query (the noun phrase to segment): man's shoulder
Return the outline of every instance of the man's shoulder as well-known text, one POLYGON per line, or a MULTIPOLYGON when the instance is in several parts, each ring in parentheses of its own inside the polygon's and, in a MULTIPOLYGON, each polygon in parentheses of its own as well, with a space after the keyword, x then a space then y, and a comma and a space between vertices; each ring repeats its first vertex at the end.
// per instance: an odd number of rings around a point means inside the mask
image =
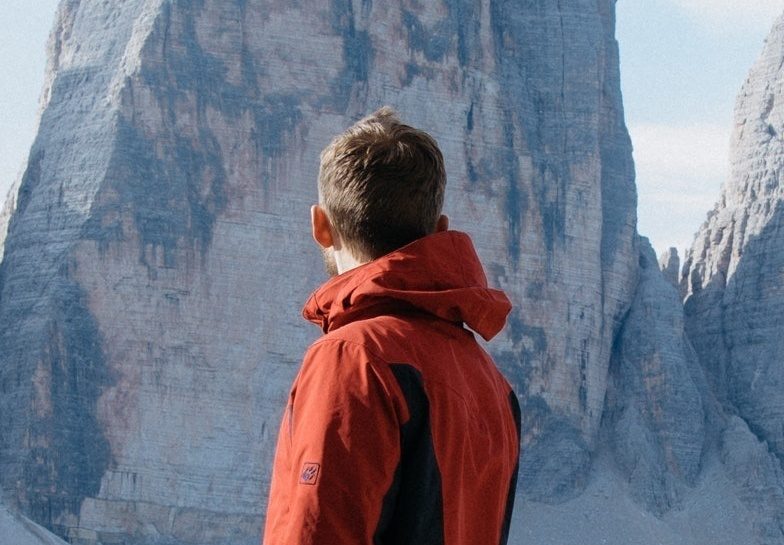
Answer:
POLYGON ((314 366, 322 367, 321 372, 330 373, 340 372, 347 373, 356 372, 367 366, 382 366, 387 363, 382 350, 379 350, 378 343, 373 342, 372 329, 361 325, 349 324, 336 330, 327 333, 313 342, 306 350, 304 358, 303 367, 314 366))
MULTIPOLYGON (((347 344, 359 346, 373 354, 380 360, 390 362, 399 360, 398 354, 400 350, 410 348, 412 344, 425 343, 434 336, 443 335, 443 321, 431 315, 423 313, 400 314, 380 315, 354 321, 328 333, 313 343, 312 347, 322 343, 333 344, 347 344)), ((464 330, 459 327, 451 326, 455 334, 465 334, 464 330)))
POLYGON ((391 372, 390 363, 372 344, 362 342, 360 338, 341 334, 337 331, 325 335, 310 345, 305 354, 300 371, 295 381, 294 390, 329 399, 367 398, 384 399, 400 410, 399 403, 394 392, 394 377, 391 372))
POLYGON ((327 333, 312 343, 305 353, 303 368, 317 366, 320 373, 351 372, 361 372, 365 366, 386 367, 391 364, 409 360, 411 356, 406 349, 405 343, 413 341, 411 332, 417 330, 416 326, 410 324, 409 320, 388 316, 377 316, 371 318, 355 321, 327 333), (338 364, 341 369, 330 369, 338 364))
POLYGON ((463 327, 460 323, 450 322, 425 313, 378 315, 367 319, 354 321, 328 333, 313 343, 309 351, 332 354, 338 351, 382 365, 410 364, 428 374, 433 370, 437 375, 455 365, 473 365, 491 363, 489 356, 483 349, 472 332, 463 327), (459 355, 461 361, 452 361, 459 355))

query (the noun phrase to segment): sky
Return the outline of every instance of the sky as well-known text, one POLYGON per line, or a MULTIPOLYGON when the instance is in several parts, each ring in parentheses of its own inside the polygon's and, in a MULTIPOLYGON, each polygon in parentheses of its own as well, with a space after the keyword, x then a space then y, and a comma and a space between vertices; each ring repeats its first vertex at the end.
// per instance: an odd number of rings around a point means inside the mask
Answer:
MULTIPOLYGON (((626 121, 632 139, 637 176, 639 232, 650 238, 658 253, 673 245, 681 251, 691 245, 693 236, 719 196, 720 187, 727 177, 729 147, 734 101, 747 74, 762 49, 764 39, 777 16, 784 11, 784 0, 617 0, 616 35, 620 43, 622 87, 626 121)), ((21 171, 35 135, 38 103, 45 67, 45 46, 54 18, 58 0, 5 0, 0 15, 0 71, 7 76, 0 78, 0 201, 21 171)))
POLYGON ((24 165, 36 132, 38 103, 43 83, 46 58, 46 43, 54 18, 58 0, 2 0, 3 4, 0 16, 0 71, 3 75, 0 79, 0 203, 4 202, 8 189, 24 165))
POLYGON ((616 31, 621 57, 621 79, 626 122, 633 142, 638 194, 638 231, 650 239, 659 254, 671 246, 678 248, 681 256, 719 197, 721 184, 727 179, 729 168, 729 142, 732 129, 735 100, 750 68, 761 53, 765 39, 775 20, 784 10, 784 0, 618 0, 616 7, 616 31))

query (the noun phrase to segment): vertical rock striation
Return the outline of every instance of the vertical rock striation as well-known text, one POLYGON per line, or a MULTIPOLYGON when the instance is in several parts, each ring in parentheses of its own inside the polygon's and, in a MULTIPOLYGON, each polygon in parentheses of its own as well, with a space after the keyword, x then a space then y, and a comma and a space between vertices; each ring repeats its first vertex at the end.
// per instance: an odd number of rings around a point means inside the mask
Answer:
MULTIPOLYGON (((450 180, 446 208, 455 226, 472 232, 492 282, 506 290, 517 304, 504 336, 490 347, 521 395, 526 417, 521 490, 531 498, 555 502, 575 494, 586 482, 604 410, 611 350, 634 294, 639 269, 631 146, 623 123, 613 1, 471 2, 460 0, 403 4, 342 0, 324 2, 129 0, 120 4, 95 0, 62 0, 53 37, 40 130, 12 205, 0 276, 0 484, 17 508, 74 543, 256 543, 262 522, 272 451, 284 397, 305 344, 317 334, 301 322, 298 305, 321 279, 319 257, 307 235, 308 205, 314 201, 318 154, 333 135, 361 115, 385 103, 398 107, 403 118, 432 131, 444 150, 450 180)), ((655 437, 662 437, 661 465, 691 478, 698 462, 678 434, 664 428, 676 422, 645 411, 646 394, 632 377, 628 384, 655 437)), ((657 364, 645 352, 622 360, 645 362, 647 375, 657 375, 657 364)), ((656 404, 672 393, 653 391, 656 404)), ((669 365, 662 376, 682 377, 669 365)))
POLYGON ((781 333, 781 324, 784 319, 784 293, 781 280, 784 273, 784 188, 779 181, 784 171, 784 91, 784 17, 780 17, 766 40, 763 53, 751 70, 737 100, 732 148, 730 177, 724 185, 719 200, 700 229, 686 258, 680 283, 685 300, 686 329, 717 397, 731 417, 722 431, 720 445, 721 458, 742 499, 754 515, 753 525, 761 543, 781 543, 784 538, 784 480, 781 469, 784 458, 784 395, 781 388, 784 383, 784 337, 781 333))
POLYGON ((523 396, 525 449, 521 463, 522 490, 530 498, 551 501, 566 498, 583 487, 602 413, 612 341, 630 302, 636 279, 636 197, 628 136, 623 121, 613 3, 547 3, 525 8, 510 4, 492 5, 494 37, 493 63, 499 66, 501 117, 477 116, 476 106, 470 106, 465 139, 465 174, 459 170, 453 179, 466 181, 463 193, 453 192, 465 205, 457 207, 460 215, 479 222, 480 247, 490 249, 483 255, 495 282, 509 292, 517 304, 510 319, 506 342, 495 347, 495 354, 523 396), (491 127, 498 131, 498 150, 488 146, 481 155, 478 142, 484 142, 491 127), (498 222, 488 224, 483 211, 501 207, 498 222), (505 232, 504 246, 498 247, 496 232, 505 232))
POLYGON ((605 420, 607 436, 620 469, 628 481, 633 498, 659 516, 680 504, 683 487, 695 484, 702 468, 703 451, 706 439, 708 387, 694 351, 684 333, 683 312, 678 291, 660 271, 655 254, 646 238, 640 245, 640 281, 628 315, 616 343, 611 365, 605 420))
POLYGON ((771 452, 768 444, 756 437, 744 420, 737 416, 730 416, 723 431, 719 446, 720 458, 734 486, 736 495, 747 507, 751 515, 747 523, 753 529, 757 542, 761 545, 779 545, 784 537, 784 472, 779 459, 771 452))
POLYGON ((681 281, 686 294, 685 306, 687 330, 719 396, 731 412, 737 411, 760 440, 767 441, 773 452, 784 462, 784 397, 781 386, 784 381, 784 362, 780 359, 784 349, 784 337, 779 333, 784 314, 784 295, 781 280, 784 269, 784 231, 781 227, 784 216, 784 189, 779 181, 784 169, 784 147, 780 135, 784 130, 784 72, 781 68, 784 61, 784 19, 779 19, 768 38, 762 55, 751 71, 737 101, 731 163, 731 176, 723 187, 720 199, 701 228, 686 259, 681 281))

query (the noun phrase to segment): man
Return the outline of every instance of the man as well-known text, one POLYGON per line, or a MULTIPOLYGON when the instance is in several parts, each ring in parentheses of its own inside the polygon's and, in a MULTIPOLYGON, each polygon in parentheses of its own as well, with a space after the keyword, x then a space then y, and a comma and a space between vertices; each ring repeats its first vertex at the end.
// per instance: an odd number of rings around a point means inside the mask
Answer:
POLYGON ((383 108, 337 136, 322 153, 319 180, 319 204, 311 207, 312 235, 323 250, 331 278, 309 299, 302 314, 326 333, 309 348, 291 391, 279 436, 263 542, 267 545, 493 545, 506 543, 514 497, 519 453, 520 414, 516 396, 468 327, 489 340, 503 328, 511 304, 502 292, 490 289, 468 235, 448 230, 448 219, 441 214, 446 178, 441 152, 430 135, 401 123, 390 108, 383 108))

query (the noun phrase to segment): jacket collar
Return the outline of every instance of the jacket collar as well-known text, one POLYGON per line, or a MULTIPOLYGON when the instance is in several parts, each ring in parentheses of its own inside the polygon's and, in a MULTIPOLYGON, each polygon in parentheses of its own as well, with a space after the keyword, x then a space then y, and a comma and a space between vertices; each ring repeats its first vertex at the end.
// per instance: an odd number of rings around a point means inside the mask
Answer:
POLYGON ((325 333, 359 319, 414 310, 431 314, 445 320, 464 323, 488 341, 505 326, 506 317, 511 309, 511 303, 502 291, 488 288, 485 275, 469 236, 458 231, 445 231, 421 238, 391 253, 330 279, 312 294, 303 310, 304 318, 320 326, 325 333))

